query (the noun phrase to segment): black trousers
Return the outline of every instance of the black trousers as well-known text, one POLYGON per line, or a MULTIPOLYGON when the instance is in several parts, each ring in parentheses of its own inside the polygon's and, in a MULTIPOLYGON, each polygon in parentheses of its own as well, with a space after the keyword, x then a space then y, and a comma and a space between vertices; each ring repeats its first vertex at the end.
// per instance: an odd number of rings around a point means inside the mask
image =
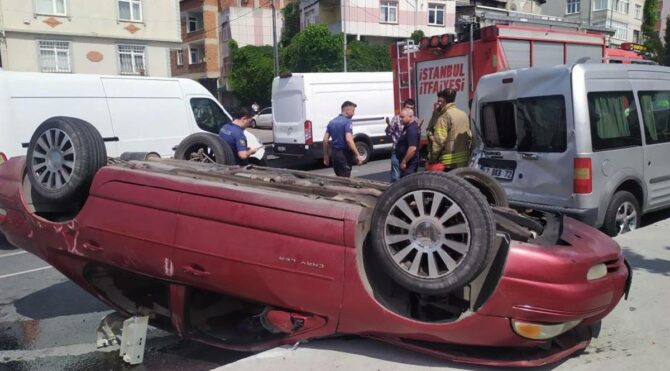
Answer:
POLYGON ((345 150, 333 149, 331 157, 331 160, 336 176, 345 177, 350 177, 352 168, 355 162, 354 154, 348 149, 345 150))

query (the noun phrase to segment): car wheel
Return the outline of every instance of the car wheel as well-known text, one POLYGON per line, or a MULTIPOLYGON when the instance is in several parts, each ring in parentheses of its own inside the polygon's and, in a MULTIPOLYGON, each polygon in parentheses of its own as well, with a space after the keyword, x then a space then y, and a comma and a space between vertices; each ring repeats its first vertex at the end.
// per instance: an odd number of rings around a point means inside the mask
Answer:
POLYGON ((491 205, 502 207, 509 207, 508 200, 505 190, 495 178, 477 169, 465 167, 460 168, 456 168, 449 173, 463 178, 480 191, 491 205))
POLYGON ((107 157, 105 145, 101 135, 95 127, 89 123, 78 119, 66 117, 54 117, 41 124, 34 132, 29 143, 27 155, 27 174, 33 189, 37 194, 46 200, 64 202, 76 202, 84 200, 87 196, 89 187, 95 174, 107 163, 107 157))
POLYGON ((257 123, 255 119, 252 119, 250 125, 252 128, 256 128, 257 127, 257 123))
POLYGON ((358 152, 363 158, 362 164, 363 163, 364 164, 368 162, 370 158, 371 154, 371 149, 369 145, 366 142, 362 141, 356 141, 355 144, 358 152))
POLYGON ((195 133, 188 136, 179 144, 175 153, 175 159, 208 163, 215 163, 229 165, 236 165, 235 155, 229 145, 223 141, 217 136, 212 133, 202 133, 195 133))
POLYGON ((463 179, 444 173, 424 173, 407 176, 395 183, 383 193, 373 211, 371 232, 373 249, 383 270, 400 285, 414 292, 432 295, 442 295, 462 287, 478 276, 493 257, 495 228, 494 218, 490 206, 478 190, 463 179))
POLYGON ((628 191, 619 191, 614 194, 611 200, 606 212, 602 228, 605 233, 612 237, 632 231, 639 228, 641 220, 641 210, 638 199, 628 191))

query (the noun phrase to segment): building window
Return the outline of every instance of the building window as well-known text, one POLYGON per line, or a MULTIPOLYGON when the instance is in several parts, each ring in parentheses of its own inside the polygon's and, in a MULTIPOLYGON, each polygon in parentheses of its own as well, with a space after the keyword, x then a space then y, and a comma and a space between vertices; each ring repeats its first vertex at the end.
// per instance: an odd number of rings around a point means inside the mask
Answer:
POLYGON ((579 13, 580 11, 580 6, 581 0, 567 0, 567 5, 566 14, 572 14, 579 13))
POLYGON ((642 18, 642 6, 638 4, 635 4, 635 19, 641 20, 642 18))
POLYGON ((70 42, 66 41, 40 40, 39 43, 39 55, 41 72, 60 73, 71 73, 70 50, 70 42))
POLYGON ((633 42, 637 44, 639 44, 641 43, 640 32, 639 30, 634 30, 633 33, 633 42))
POLYGON ((190 13, 188 17, 188 25, 187 30, 189 33, 193 32, 202 31, 203 29, 203 14, 201 13, 190 13))
POLYGON ((613 9, 621 13, 628 14, 629 12, 629 0, 612 0, 613 2, 613 9))
POLYGON ((316 23, 316 13, 314 9, 313 8, 305 11, 304 16, 304 27, 311 25, 316 23))
POLYGON ((595 0, 594 3, 594 11, 602 10, 606 10, 608 7, 609 0, 595 0))
POLYGON ((37 14, 63 16, 67 16, 66 0, 35 0, 35 10, 37 14))
POLYGON ((118 0, 118 5, 119 19, 122 20, 127 21, 142 22, 142 4, 141 0, 118 0))
POLYGON ((397 23, 397 17, 398 3, 389 1, 380 1, 380 8, 381 22, 388 23, 397 23))
POLYGON ((178 66, 182 66, 183 64, 183 50, 177 50, 176 53, 176 63, 178 66))
POLYGON ((610 20, 607 24, 607 27, 616 31, 614 36, 612 36, 616 39, 623 40, 627 40, 628 38, 628 25, 625 23, 610 20))
POLYGON ((189 61, 190 64, 196 64, 203 63, 204 61, 204 46, 190 46, 189 49, 190 60, 189 61))
POLYGON ((444 25, 445 11, 445 5, 439 4, 429 3, 428 8, 429 21, 429 25, 437 25, 442 26, 444 25))
POLYGON ((120 68, 120 73, 124 75, 146 75, 145 56, 145 46, 137 45, 119 45, 118 49, 120 68))

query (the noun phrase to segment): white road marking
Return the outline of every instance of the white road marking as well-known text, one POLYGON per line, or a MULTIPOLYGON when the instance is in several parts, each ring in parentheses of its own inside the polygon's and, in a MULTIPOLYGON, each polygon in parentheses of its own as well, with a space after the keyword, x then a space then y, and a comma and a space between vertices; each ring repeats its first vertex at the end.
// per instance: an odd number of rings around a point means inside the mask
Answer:
POLYGON ((26 251, 20 251, 16 252, 0 255, 0 258, 2 258, 14 256, 18 255, 25 254, 28 252, 26 251))
POLYGON ((0 276, 0 279, 16 276, 24 274, 31 273, 48 269, 53 268, 52 266, 44 266, 46 267, 42 267, 24 271, 0 276))

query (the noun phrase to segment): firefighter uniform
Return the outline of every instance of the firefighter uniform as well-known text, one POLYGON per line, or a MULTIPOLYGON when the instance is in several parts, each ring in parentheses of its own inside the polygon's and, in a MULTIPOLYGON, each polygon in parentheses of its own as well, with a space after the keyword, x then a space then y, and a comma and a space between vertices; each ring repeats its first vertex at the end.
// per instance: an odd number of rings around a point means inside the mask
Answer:
POLYGON ((431 133, 428 163, 442 163, 446 169, 452 169, 467 166, 470 158, 470 149, 472 141, 469 118, 467 114, 456 107, 454 103, 450 103, 445 105, 439 113, 435 113, 430 123, 428 128, 431 133))

